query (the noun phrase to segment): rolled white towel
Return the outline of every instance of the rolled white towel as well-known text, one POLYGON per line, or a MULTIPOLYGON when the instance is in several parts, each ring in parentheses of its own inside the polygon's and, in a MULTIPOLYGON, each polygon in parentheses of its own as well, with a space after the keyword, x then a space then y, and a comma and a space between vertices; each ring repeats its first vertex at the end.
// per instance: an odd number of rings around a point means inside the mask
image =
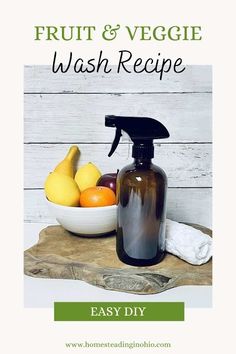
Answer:
POLYGON ((206 234, 190 226, 183 224, 167 219, 166 222, 166 251, 175 255, 189 263, 196 265, 200 265, 205 263, 211 258, 212 254, 212 238, 206 234))

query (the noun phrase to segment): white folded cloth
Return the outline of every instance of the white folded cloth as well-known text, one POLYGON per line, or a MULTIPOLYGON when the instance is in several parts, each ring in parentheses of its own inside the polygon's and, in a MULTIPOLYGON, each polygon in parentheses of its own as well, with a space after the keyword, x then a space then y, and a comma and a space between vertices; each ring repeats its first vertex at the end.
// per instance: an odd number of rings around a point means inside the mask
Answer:
POLYGON ((183 224, 167 219, 166 222, 166 251, 177 256, 187 262, 194 265, 200 265, 205 263, 211 258, 212 254, 212 238, 206 234, 190 226, 183 224))

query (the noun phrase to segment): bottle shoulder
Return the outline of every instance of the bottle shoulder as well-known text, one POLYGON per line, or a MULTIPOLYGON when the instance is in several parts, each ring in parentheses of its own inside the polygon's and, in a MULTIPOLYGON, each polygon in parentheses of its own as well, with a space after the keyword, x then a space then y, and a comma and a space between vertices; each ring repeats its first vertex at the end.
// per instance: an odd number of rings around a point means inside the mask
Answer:
POLYGON ((134 163, 132 163, 122 168, 119 172, 118 176, 119 178, 131 176, 148 175, 157 175, 155 176, 165 179, 163 180, 167 180, 167 177, 165 171, 160 167, 152 163, 147 166, 143 165, 144 166, 138 166, 134 163))
POLYGON ((152 164, 152 170, 163 176, 166 180, 167 177, 166 172, 160 167, 154 164, 152 164))
POLYGON ((125 166, 120 170, 119 171, 118 175, 120 175, 124 174, 128 172, 131 172, 135 170, 135 167, 133 163, 130 164, 125 166))

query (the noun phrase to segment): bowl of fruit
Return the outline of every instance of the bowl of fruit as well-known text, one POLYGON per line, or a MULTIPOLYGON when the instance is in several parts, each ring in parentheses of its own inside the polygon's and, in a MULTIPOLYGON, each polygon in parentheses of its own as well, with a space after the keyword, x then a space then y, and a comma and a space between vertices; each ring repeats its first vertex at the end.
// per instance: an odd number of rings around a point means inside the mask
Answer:
POLYGON ((116 190, 116 181, 117 173, 111 173, 102 175, 98 168, 94 164, 90 162, 80 167, 74 175, 73 161, 79 152, 78 146, 72 146, 69 151, 64 160, 57 165, 53 172, 48 175, 45 182, 44 187, 46 199, 51 213, 62 227, 71 232, 82 236, 95 237, 111 233, 116 229, 117 219, 116 190))

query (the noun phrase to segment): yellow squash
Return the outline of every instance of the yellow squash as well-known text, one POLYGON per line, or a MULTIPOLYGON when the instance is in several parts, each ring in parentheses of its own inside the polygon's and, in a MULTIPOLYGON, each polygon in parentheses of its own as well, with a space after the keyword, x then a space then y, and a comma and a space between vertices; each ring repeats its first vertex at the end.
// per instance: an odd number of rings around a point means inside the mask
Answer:
POLYGON ((44 187, 46 198, 47 196, 48 200, 54 203, 66 206, 79 206, 80 192, 78 185, 72 177, 57 172, 53 172, 48 175, 44 187))
POLYGON ((73 146, 71 146, 65 158, 55 167, 54 172, 68 176, 72 177, 73 179, 74 175, 74 160, 79 151, 79 148, 75 145, 73 146))

